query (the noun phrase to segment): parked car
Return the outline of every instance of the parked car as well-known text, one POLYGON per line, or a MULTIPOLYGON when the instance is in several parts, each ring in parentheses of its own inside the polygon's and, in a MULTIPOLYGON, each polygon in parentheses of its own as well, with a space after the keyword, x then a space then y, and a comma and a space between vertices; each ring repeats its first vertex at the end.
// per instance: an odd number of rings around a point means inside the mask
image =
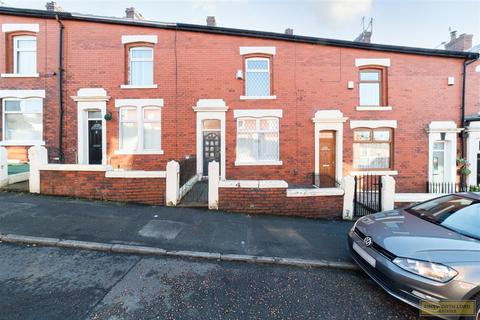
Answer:
POLYGON ((480 194, 470 193, 448 195, 401 209, 377 213, 360 218, 349 232, 348 242, 352 257, 359 266, 377 283, 391 295, 419 309, 422 299, 437 305, 439 301, 454 300, 476 300, 476 320, 480 320, 480 194))

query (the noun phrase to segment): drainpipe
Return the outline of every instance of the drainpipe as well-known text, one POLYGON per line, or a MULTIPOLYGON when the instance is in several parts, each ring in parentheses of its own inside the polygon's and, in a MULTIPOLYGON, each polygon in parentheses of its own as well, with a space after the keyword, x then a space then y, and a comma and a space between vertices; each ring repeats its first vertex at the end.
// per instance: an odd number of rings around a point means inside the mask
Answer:
MULTIPOLYGON (((463 73, 462 86, 461 109, 461 125, 464 130, 462 130, 461 135, 461 158, 465 160, 465 143, 466 135, 465 130, 466 126, 465 115, 465 109, 466 91, 466 87, 467 67, 468 65, 476 61, 476 59, 465 59, 463 65, 463 73)), ((466 177, 463 175, 461 175, 461 183, 462 185, 466 185, 466 177)))
POLYGON ((64 164, 63 145, 63 86, 63 71, 64 73, 63 64, 63 36, 64 26, 59 17, 57 13, 56 19, 59 24, 59 37, 58 68, 58 86, 59 94, 58 92, 59 108, 59 131, 58 140, 59 162, 64 164))

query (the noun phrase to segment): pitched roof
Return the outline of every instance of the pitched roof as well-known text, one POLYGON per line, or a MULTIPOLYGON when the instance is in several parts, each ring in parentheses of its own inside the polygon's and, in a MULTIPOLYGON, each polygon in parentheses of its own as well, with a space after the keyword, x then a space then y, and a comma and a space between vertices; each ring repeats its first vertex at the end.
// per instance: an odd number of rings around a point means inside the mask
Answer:
POLYGON ((242 29, 229 28, 180 23, 167 23, 155 21, 141 20, 134 20, 115 17, 110 17, 64 12, 59 12, 31 9, 24 9, 8 7, 0 7, 0 14, 11 15, 56 19, 57 17, 62 20, 78 20, 99 23, 116 24, 166 29, 227 35, 279 40, 322 45, 362 49, 367 50, 404 53, 422 55, 447 57, 469 59, 478 59, 480 55, 476 52, 466 51, 457 51, 390 45, 367 43, 334 39, 321 38, 308 36, 292 35, 281 33, 270 32, 242 29))

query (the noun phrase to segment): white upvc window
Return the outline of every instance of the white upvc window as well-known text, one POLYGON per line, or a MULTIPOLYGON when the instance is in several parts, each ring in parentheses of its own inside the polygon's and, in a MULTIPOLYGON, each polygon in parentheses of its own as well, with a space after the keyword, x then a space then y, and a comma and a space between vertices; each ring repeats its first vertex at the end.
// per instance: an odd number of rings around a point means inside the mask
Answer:
POLYGON ((152 152, 161 152, 161 107, 146 106, 144 107, 124 107, 120 108, 120 121, 119 130, 120 144, 119 142, 120 151, 133 153, 152 152))
POLYGON ((129 49, 129 85, 136 86, 144 86, 153 85, 153 48, 147 47, 133 47, 129 49))
POLYGON ((35 74, 37 71, 36 60, 37 62, 36 54, 37 56, 37 42, 35 36, 14 36, 13 39, 13 60, 14 66, 13 70, 14 74, 35 74))
POLYGON ((265 162, 270 163, 279 161, 279 119, 267 117, 263 118, 253 118, 243 117, 237 119, 237 162, 242 163, 260 163, 265 162))
POLYGON ((267 97, 271 95, 271 84, 270 63, 270 59, 268 58, 252 57, 245 60, 246 75, 245 84, 245 96, 263 97, 267 97))
POLYGON ((43 101, 41 98, 19 99, 3 99, 2 110, 3 108, 3 138, 4 142, 9 142, 23 144, 31 144, 33 145, 42 142, 43 132, 43 101))

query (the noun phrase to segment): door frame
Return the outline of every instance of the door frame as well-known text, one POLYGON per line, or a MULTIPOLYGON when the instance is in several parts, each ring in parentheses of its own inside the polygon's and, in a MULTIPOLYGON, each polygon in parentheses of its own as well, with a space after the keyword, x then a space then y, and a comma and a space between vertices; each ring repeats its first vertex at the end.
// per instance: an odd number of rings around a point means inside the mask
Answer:
MULTIPOLYGON (((333 169, 334 171, 334 179, 338 181, 336 177, 337 177, 336 171, 337 169, 337 131, 333 130, 320 130, 319 132, 319 136, 320 138, 321 132, 332 132, 333 134, 333 140, 334 146, 333 150, 334 154, 333 153, 335 166, 333 169)), ((320 154, 321 150, 320 148, 322 144, 322 140, 319 138, 319 148, 318 150, 320 154)), ((321 158, 319 153, 319 175, 321 170, 320 164, 321 165, 320 161, 321 160, 321 158)), ((320 176, 319 178, 319 185, 320 183, 320 176)), ((322 187, 321 185, 318 186, 322 187)))
POLYGON ((348 118, 343 116, 343 113, 339 110, 318 110, 312 120, 315 126, 314 133, 314 174, 319 176, 320 170, 320 131, 335 131, 336 155, 335 177, 336 181, 341 182, 343 175, 343 125, 347 120, 348 118))
POLYGON ((80 164, 89 165, 89 156, 88 147, 89 143, 88 134, 88 111, 100 111, 102 115, 102 165, 107 165, 107 129, 105 117, 106 111, 106 102, 111 98, 106 95, 106 91, 102 88, 83 88, 78 91, 77 96, 73 96, 72 99, 77 102, 77 163, 80 164))
POLYGON ((220 168, 220 180, 226 180, 226 130, 226 112, 228 108, 222 99, 200 99, 193 108, 196 113, 196 152, 197 156, 196 159, 197 174, 203 175, 203 120, 220 120, 220 130, 221 132, 220 137, 221 141, 220 168))
MULTIPOLYGON (((102 139, 102 164, 103 162, 103 131, 104 129, 103 118, 88 118, 88 110, 87 113, 87 118, 86 122, 87 122, 86 126, 87 130, 87 153, 86 155, 88 159, 88 162, 90 162, 90 121, 101 121, 102 131, 101 129, 102 139)), ((92 111, 94 110, 89 110, 92 111)))

